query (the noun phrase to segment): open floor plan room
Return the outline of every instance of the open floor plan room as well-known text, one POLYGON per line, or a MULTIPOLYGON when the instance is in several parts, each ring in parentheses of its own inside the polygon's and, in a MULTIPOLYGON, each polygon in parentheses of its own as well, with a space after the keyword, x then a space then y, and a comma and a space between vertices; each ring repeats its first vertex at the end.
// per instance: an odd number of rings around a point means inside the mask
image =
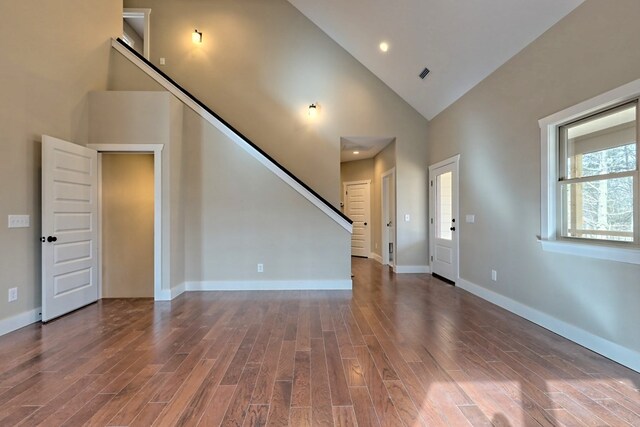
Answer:
POLYGON ((316 426, 523 425, 640 425, 640 375, 578 345, 427 274, 395 275, 375 261, 353 258, 354 291, 188 292, 170 302, 155 302, 150 299, 105 299, 47 324, 34 324, 0 337, 0 426, 99 425, 103 426, 238 425, 316 426))

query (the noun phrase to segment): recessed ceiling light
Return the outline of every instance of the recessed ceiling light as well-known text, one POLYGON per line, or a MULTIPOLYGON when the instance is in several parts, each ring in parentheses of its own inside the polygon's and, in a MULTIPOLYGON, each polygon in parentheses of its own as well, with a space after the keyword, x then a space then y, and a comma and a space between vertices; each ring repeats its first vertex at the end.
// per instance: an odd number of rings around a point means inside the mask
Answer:
POLYGON ((356 155, 360 153, 359 151, 353 151, 353 154, 356 155))
POLYGON ((388 43, 383 41, 379 45, 379 49, 383 52, 387 52, 389 48, 389 44, 388 43))

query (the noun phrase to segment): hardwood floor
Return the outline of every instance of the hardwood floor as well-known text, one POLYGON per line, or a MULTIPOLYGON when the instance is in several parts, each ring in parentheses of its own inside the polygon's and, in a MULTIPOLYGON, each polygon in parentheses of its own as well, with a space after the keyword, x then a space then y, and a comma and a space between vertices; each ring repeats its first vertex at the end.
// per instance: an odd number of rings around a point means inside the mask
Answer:
POLYGON ((0 338, 0 425, 196 426, 248 426, 255 425, 328 426, 565 425, 610 426, 640 425, 640 375, 454 287, 426 275, 394 275, 374 261, 353 258, 354 291, 225 292, 185 293, 172 302, 155 303, 149 299, 104 300, 43 326, 38 323, 0 338))

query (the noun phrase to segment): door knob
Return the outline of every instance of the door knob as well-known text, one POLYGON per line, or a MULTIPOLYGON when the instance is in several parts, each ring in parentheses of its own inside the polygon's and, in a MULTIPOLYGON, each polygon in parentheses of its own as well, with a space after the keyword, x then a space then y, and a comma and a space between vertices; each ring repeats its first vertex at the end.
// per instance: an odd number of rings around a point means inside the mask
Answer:
POLYGON ((450 230, 451 231, 455 231, 455 227, 451 227, 450 230))
POLYGON ((364 225, 367 226, 367 222, 365 222, 364 225))
POLYGON ((47 242, 55 242, 57 241, 57 237, 53 236, 48 236, 47 238, 47 242))

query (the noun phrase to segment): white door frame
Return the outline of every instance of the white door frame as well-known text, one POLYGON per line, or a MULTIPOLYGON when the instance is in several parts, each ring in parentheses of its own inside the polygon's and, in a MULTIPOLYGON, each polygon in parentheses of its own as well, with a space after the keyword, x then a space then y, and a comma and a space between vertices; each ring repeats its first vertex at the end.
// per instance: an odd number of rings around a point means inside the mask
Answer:
POLYGON ((454 269, 454 281, 459 284, 460 276, 460 250, 460 239, 461 223, 459 213, 459 167, 460 153, 454 156, 429 166, 429 181, 427 187, 429 191, 429 261, 430 271, 433 271, 433 257, 435 250, 435 226, 434 222, 435 212, 435 188, 433 185, 434 178, 433 171, 441 167, 451 164, 455 164, 455 172, 453 190, 454 195, 453 206, 453 216, 457 222, 456 230, 457 234, 455 239, 453 239, 454 243, 455 264, 454 269))
POLYGON ((366 209, 368 214, 366 230, 368 234, 368 240, 369 246, 367 254, 367 258, 372 258, 371 249, 372 235, 371 231, 372 227, 371 208, 371 180, 361 180, 357 181, 353 181, 343 182, 344 207, 345 214, 348 210, 348 197, 346 197, 347 186, 352 185, 367 184, 369 189, 369 203, 366 209))
POLYGON ((150 20, 151 8, 123 8, 123 19, 128 18, 140 19, 144 19, 143 50, 143 56, 148 60, 150 60, 150 20))
POLYGON ((98 260, 98 290, 100 298, 102 297, 102 187, 102 158, 101 153, 105 152, 128 153, 150 153, 154 155, 154 300, 160 300, 162 291, 162 154, 163 144, 88 144, 87 147, 98 151, 98 225, 99 229, 98 260))
POLYGON ((396 235, 397 229, 396 216, 395 167, 394 167, 380 175, 380 183, 381 187, 380 192, 381 214, 381 250, 382 264, 391 266, 395 272, 395 270, 397 259, 396 235), (389 203, 389 213, 394 222, 393 227, 393 234, 394 252, 393 263, 389 264, 389 240, 387 227, 385 221, 385 207, 384 203, 385 199, 385 188, 384 179, 391 177, 387 191, 386 198, 389 203), (391 193, 394 195, 393 200, 388 200, 391 193), (393 192, 391 192, 391 185, 393 185, 393 192))

